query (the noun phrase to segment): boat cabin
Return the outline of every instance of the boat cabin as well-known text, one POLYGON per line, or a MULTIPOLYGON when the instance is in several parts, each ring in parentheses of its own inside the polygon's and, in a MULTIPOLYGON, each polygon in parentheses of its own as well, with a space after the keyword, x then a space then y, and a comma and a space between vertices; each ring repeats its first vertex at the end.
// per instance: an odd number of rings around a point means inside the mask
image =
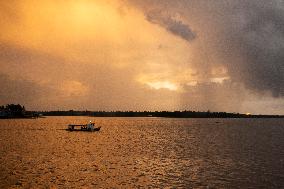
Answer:
POLYGON ((90 123, 86 124, 70 124, 69 123, 68 128, 67 130, 72 131, 99 131, 101 127, 96 128, 94 122, 93 124, 90 120, 90 123))

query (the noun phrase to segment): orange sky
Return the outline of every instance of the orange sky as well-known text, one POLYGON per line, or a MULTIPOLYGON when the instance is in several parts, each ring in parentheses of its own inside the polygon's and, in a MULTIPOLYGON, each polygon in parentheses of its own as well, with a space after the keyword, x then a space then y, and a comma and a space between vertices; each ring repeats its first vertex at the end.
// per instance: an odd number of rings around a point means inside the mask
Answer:
POLYGON ((271 104, 272 113, 284 113, 281 109, 283 105, 283 98, 274 98, 269 95, 269 90, 264 96, 247 89, 241 82, 232 82, 231 75, 218 52, 212 50, 210 43, 215 40, 219 34, 218 28, 210 34, 204 26, 205 20, 191 19, 177 11, 173 14, 167 11, 157 15, 155 6, 142 6, 138 3, 119 0, 80 0, 60 1, 44 0, 40 1, 22 0, 21 1, 1 2, 0 19, 1 30, 0 37, 0 63, 1 69, 0 74, 2 93, 0 97, 0 103, 20 103, 31 109, 41 110, 62 109, 121 110, 178 110, 182 109, 227 111, 258 112, 255 106, 259 107, 266 106, 263 100, 271 104), (273 109, 279 102, 281 106, 277 110, 273 109))

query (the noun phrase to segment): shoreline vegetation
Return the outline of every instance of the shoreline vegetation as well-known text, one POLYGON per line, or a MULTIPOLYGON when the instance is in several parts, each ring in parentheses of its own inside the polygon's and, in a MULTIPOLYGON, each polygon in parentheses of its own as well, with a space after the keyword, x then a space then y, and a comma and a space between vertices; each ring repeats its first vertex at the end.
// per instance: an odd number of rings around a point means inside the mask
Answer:
POLYGON ((41 115, 35 112, 27 111, 26 111, 25 107, 20 105, 21 104, 14 105, 16 104, 9 104, 1 106, 0 107, 0 119, 7 119, 24 118, 37 118, 41 116, 41 115))
POLYGON ((82 116, 103 117, 155 117, 176 118, 284 118, 284 115, 259 115, 243 114, 238 113, 216 112, 212 112, 208 111, 204 112, 198 111, 186 111, 188 110, 182 111, 86 111, 78 111, 71 110, 67 111, 48 111, 38 112, 44 116, 82 116))
POLYGON ((181 111, 87 111, 89 110, 81 111, 72 110, 64 111, 59 110, 55 111, 26 111, 24 106, 11 104, 4 106, 0 106, 0 118, 4 119, 23 118, 40 118, 46 116, 80 116, 103 117, 154 117, 177 118, 284 118, 284 115, 259 115, 245 114, 237 113, 217 112, 205 111, 207 112, 197 111, 187 111, 189 110, 181 111))

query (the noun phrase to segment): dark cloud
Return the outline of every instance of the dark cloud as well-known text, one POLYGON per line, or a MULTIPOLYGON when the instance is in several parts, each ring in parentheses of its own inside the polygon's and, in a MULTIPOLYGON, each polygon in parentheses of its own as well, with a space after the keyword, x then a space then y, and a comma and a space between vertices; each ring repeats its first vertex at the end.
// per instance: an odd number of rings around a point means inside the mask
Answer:
POLYGON ((239 38, 237 43, 239 50, 245 57, 245 62, 240 63, 244 72, 245 80, 242 80, 247 86, 261 91, 266 90, 270 90, 275 97, 284 96, 284 26, 284 11, 273 7, 269 7, 265 9, 260 8, 254 11, 255 15, 248 18, 249 21, 241 32, 235 35, 239 38))
POLYGON ((172 16, 167 14, 164 12, 157 10, 152 10, 146 13, 146 19, 151 22, 155 24, 157 24, 161 26, 173 34, 180 37, 185 40, 190 41, 194 39, 195 39, 196 35, 191 29, 190 26, 177 19, 172 16))
POLYGON ((192 39, 195 35, 189 27, 183 25, 182 23, 172 31, 169 26, 174 26, 172 17, 166 16, 158 12, 149 13, 149 10, 154 9, 162 10, 169 15, 179 14, 191 25, 193 25, 199 40, 196 40, 196 45, 192 48, 195 56, 192 64, 202 72, 207 72, 217 64, 222 64, 228 69, 228 73, 233 81, 242 83, 248 88, 263 93, 269 92, 275 97, 284 97, 284 91, 284 1, 280 0, 264 1, 266 0, 253 0, 249 1, 237 0, 220 1, 198 0, 193 0, 189 1, 185 0, 172 1, 168 0, 160 1, 162 0, 144 1, 136 0, 135 5, 143 10, 149 21, 156 23, 166 28, 173 33, 187 39, 192 39), (176 28, 178 32, 174 32, 176 28))

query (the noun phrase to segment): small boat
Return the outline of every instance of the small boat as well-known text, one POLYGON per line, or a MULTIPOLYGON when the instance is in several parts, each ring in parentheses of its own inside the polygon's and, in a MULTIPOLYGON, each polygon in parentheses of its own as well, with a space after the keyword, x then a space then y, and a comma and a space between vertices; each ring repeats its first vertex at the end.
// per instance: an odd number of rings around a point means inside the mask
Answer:
POLYGON ((69 124, 67 130, 70 131, 91 131, 89 132, 95 131, 99 131, 101 127, 95 127, 95 124, 90 121, 90 123, 86 124, 69 124))

